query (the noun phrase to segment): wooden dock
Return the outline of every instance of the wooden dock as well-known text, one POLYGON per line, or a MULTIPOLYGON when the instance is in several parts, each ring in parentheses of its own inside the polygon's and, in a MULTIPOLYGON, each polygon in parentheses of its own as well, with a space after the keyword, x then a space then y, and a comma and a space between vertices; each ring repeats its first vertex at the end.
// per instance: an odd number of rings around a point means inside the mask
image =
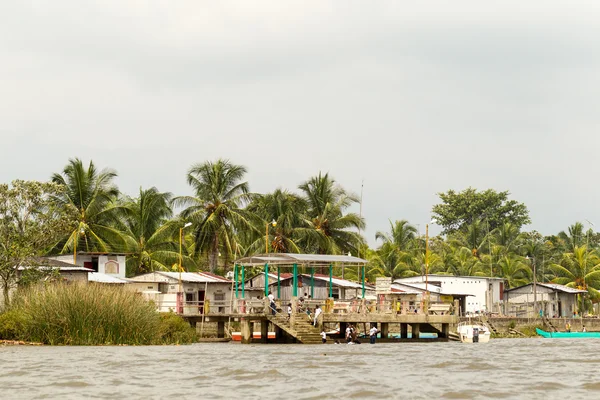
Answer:
POLYGON ((293 312, 289 317, 285 314, 278 312, 274 315, 266 304, 262 307, 255 304, 251 309, 254 313, 244 313, 240 312, 191 316, 181 315, 193 325, 203 323, 217 324, 217 338, 225 338, 225 325, 231 321, 239 323, 242 343, 295 343, 312 344, 321 343, 320 332, 324 329, 328 334, 327 339, 344 341, 346 327, 350 324, 358 328, 361 334, 367 334, 370 327, 376 326, 380 332, 381 341, 401 342, 409 341, 447 341, 450 335, 450 328, 458 323, 458 317, 452 314, 440 315, 433 313, 403 313, 390 312, 390 307, 386 307, 384 311, 376 309, 370 311, 364 308, 357 312, 334 312, 334 308, 324 304, 324 312, 320 315, 317 325, 313 325, 306 314, 293 312), (420 333, 435 334, 435 338, 424 339, 420 333), (254 331, 261 331, 261 339, 252 339, 254 331), (268 332, 275 332, 275 339, 268 339, 268 332))

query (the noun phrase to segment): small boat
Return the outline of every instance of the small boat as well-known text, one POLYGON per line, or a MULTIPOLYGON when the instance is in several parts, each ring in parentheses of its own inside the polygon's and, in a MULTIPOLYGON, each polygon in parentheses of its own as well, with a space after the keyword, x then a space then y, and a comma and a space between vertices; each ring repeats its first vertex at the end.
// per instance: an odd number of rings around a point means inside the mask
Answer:
MULTIPOLYGON (((232 332, 231 335, 231 339, 234 341, 241 341, 242 336, 240 332, 232 332)), ((261 339, 261 332, 253 332, 253 339, 261 339)), ((276 336, 275 332, 268 332, 268 339, 274 339, 277 337, 276 336)))
POLYGON ((473 323, 467 322, 469 323, 460 323, 457 328, 457 332, 462 343, 486 343, 490 341, 491 333, 487 326, 481 324, 473 323))
POLYGON ((541 336, 545 338, 600 338, 600 332, 549 332, 536 328, 536 333, 541 336))

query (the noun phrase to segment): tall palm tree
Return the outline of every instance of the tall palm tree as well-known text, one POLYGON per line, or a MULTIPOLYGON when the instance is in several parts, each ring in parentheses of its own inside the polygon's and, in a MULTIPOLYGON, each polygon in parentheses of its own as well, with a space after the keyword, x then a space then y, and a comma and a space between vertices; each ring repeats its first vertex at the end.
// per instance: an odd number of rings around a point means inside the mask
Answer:
POLYGON ((174 205, 186 207, 181 213, 182 218, 193 223, 194 249, 196 253, 207 254, 210 271, 214 272, 218 265, 219 253, 222 253, 226 261, 230 259, 238 245, 238 234, 242 231, 257 230, 252 223, 252 216, 243 207, 250 200, 248 183, 242 180, 247 172, 245 167, 233 164, 227 160, 220 159, 215 162, 207 162, 193 165, 187 175, 187 181, 194 191, 194 196, 181 196, 174 199, 174 205))
POLYGON ((508 288, 512 288, 524 285, 528 283, 532 274, 531 270, 527 264, 524 261, 522 257, 513 254, 509 256, 502 256, 497 263, 500 273, 500 277, 505 279, 508 288))
POLYGON ((266 240, 271 251, 279 253, 296 253, 302 251, 298 244, 298 228, 302 225, 303 221, 302 217, 305 213, 307 208, 307 204, 305 200, 297 195, 278 188, 274 192, 262 195, 255 195, 246 210, 260 218, 256 221, 261 224, 256 226, 256 230, 261 233, 252 235, 250 241, 248 248, 251 252, 260 252, 265 248, 266 240), (268 229, 268 235, 262 233, 266 229, 268 229), (276 224, 271 224, 273 220, 276 224))
MULTIPOLYGON (((157 188, 153 187, 144 191, 140 188, 139 197, 134 199, 128 198, 124 204, 125 214, 123 221, 123 229, 128 238, 130 256, 127 260, 127 272, 134 275, 157 270, 170 270, 172 265, 178 262, 179 257, 178 248, 179 244, 178 240, 179 228, 182 224, 176 220, 172 220, 173 214, 171 206, 172 194, 167 192, 163 193, 159 192, 157 188)), ((186 264, 190 265, 193 261, 186 256, 186 264)))
POLYGON ((415 240, 417 236, 417 229, 406 220, 400 220, 393 223, 390 220, 390 234, 379 231, 375 233, 376 240, 381 240, 385 243, 393 243, 401 251, 407 251, 415 246, 415 240))
POLYGON ((320 174, 301 184, 299 188, 303 193, 308 205, 308 210, 304 220, 304 228, 299 231, 302 243, 307 251, 323 254, 337 254, 349 252, 356 254, 364 240, 361 235, 350 229, 365 229, 364 219, 355 213, 346 213, 347 208, 360 201, 356 196, 348 193, 327 174, 320 174))
POLYGON ((115 171, 108 169, 98 171, 92 161, 85 167, 80 159, 76 158, 70 160, 63 170, 62 174, 54 173, 51 178, 53 182, 64 185, 65 189, 64 193, 55 198, 57 203, 77 210, 73 216, 74 224, 68 237, 63 238, 53 250, 62 253, 70 252, 75 250, 96 251, 124 251, 126 247, 126 241, 124 235, 115 227, 118 222, 119 213, 121 206, 116 202, 119 191, 112 181, 117 175, 115 171))
POLYGON ((560 262, 549 266, 556 275, 552 282, 588 291, 591 299, 600 300, 600 258, 595 251, 590 251, 584 246, 576 246, 571 253, 565 253, 560 262))

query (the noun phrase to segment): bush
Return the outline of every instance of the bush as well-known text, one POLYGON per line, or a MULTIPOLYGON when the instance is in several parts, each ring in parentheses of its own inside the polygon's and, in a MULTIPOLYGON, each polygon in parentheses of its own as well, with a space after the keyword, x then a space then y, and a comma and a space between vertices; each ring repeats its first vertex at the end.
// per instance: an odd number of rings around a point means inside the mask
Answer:
POLYGON ((41 287, 33 287, 20 293, 9 312, 15 314, 6 318, 24 322, 20 328, 17 323, 11 332, 16 332, 21 340, 39 342, 48 344, 79 345, 123 344, 138 345, 169 343, 173 340, 179 343, 190 343, 189 336, 184 334, 185 330, 179 329, 174 322, 168 330, 153 306, 136 293, 122 287, 112 287, 103 285, 63 284, 54 284, 41 287))
POLYGON ((197 341, 197 335, 195 329, 191 327, 189 323, 179 316, 172 312, 161 315, 160 336, 160 342, 164 344, 174 343, 178 344, 183 343, 189 343, 197 341))
POLYGON ((0 339, 7 340, 19 340, 23 335, 23 333, 27 324, 27 319, 23 314, 16 310, 12 310, 0 314, 0 339))

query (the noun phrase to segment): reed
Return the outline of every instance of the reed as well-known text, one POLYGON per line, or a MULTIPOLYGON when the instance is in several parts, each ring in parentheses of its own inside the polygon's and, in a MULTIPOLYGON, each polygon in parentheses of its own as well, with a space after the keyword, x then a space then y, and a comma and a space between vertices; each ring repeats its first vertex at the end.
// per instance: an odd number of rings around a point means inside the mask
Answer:
POLYGON ((164 328, 161 318, 152 305, 134 292, 120 287, 112 287, 103 285, 63 284, 54 284, 34 287, 20 293, 14 304, 12 312, 17 312, 23 324, 20 336, 21 340, 57 345, 123 345, 141 345, 176 342, 190 342, 190 336, 174 333, 175 329, 170 329, 168 337, 164 337, 164 328))

